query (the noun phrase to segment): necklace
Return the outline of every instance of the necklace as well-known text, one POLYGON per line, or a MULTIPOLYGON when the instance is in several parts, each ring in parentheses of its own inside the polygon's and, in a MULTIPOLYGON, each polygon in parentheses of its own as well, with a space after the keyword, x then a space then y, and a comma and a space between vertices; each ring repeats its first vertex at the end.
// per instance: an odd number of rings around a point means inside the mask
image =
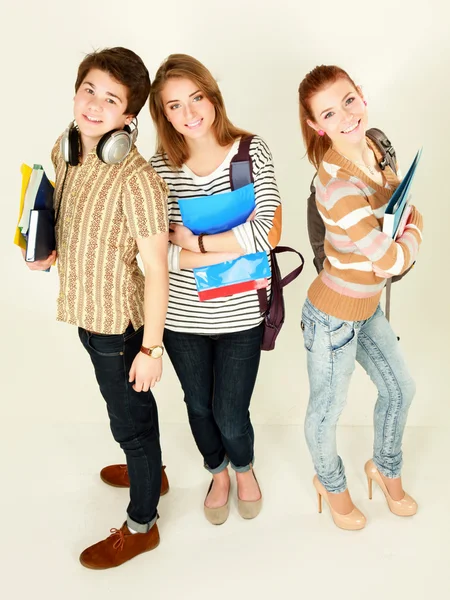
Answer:
POLYGON ((342 156, 347 160, 357 165, 362 166, 368 169, 368 170, 371 175, 375 175, 375 171, 373 166, 369 165, 364 162, 354 160, 350 159, 338 151, 338 153, 342 156))

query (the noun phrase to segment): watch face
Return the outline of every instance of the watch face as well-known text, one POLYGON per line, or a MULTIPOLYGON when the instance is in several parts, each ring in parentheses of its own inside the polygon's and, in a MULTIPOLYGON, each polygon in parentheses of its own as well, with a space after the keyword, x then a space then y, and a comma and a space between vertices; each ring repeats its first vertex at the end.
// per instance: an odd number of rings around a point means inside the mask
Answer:
POLYGON ((162 356, 163 352, 163 348, 160 346, 156 346, 152 348, 151 353, 151 357, 154 358, 159 358, 162 356))

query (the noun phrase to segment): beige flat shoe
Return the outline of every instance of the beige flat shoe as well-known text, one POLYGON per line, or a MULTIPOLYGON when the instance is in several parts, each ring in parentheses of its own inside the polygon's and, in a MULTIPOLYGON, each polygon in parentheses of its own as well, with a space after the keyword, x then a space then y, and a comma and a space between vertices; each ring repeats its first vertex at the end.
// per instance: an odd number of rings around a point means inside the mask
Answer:
MULTIPOLYGON (((206 519, 213 525, 220 525, 224 523, 227 519, 229 515, 229 500, 230 488, 229 490, 226 504, 220 507, 214 508, 210 508, 204 505, 204 511, 206 519)), ((213 480, 212 480, 209 487, 206 495, 205 502, 213 485, 213 480)))
POLYGON ((372 460, 369 460, 365 466, 365 471, 368 481, 368 489, 369 499, 372 499, 372 484, 375 480, 383 492, 385 496, 388 506, 392 513, 398 516, 412 516, 416 514, 418 509, 418 506, 416 502, 406 491, 404 497, 400 500, 395 500, 391 497, 383 480, 378 470, 372 460))
POLYGON ((347 514, 341 514, 335 511, 330 504, 327 490, 324 487, 316 475, 313 480, 313 484, 317 492, 318 498, 318 509, 319 513, 322 513, 322 497, 326 502, 330 510, 335 525, 340 528, 346 530, 359 530, 364 528, 366 524, 366 519, 362 512, 354 506, 353 510, 347 514))
MULTIPOLYGON (((245 519, 252 519, 258 516, 261 511, 262 507, 262 493, 260 499, 253 501, 244 501, 239 498, 239 489, 238 491, 238 511, 241 517, 245 519)), ((254 471, 252 471, 259 488, 259 484, 256 478, 254 471)))

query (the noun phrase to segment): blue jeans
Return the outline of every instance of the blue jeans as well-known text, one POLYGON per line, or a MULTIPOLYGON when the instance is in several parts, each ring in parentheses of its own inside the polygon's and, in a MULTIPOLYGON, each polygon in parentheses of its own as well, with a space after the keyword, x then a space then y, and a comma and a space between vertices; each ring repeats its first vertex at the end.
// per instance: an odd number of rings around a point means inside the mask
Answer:
POLYGON ((217 335, 200 335, 173 331, 166 329, 164 335, 164 344, 178 377, 184 392, 190 426, 197 446, 203 457, 205 468, 213 474, 223 471, 229 463, 236 472, 244 472, 250 470, 254 460, 254 432, 250 419, 249 408, 260 361, 262 334, 262 325, 244 331, 217 335))
POLYGON ((106 403, 110 421, 110 427, 114 438, 125 452, 130 482, 130 501, 127 511, 127 525, 139 533, 146 533, 157 520, 157 506, 160 494, 161 478, 161 455, 157 407, 152 392, 135 392, 129 380, 129 373, 132 363, 142 344, 143 334, 143 326, 136 332, 130 324, 124 334, 112 335, 98 334, 79 328, 80 340, 90 356, 101 393, 106 403))
POLYGON ((408 410, 415 393, 415 385, 406 367, 397 338, 379 305, 370 319, 359 321, 343 321, 318 310, 307 298, 302 311, 302 327, 305 347, 307 351, 307 362, 310 387, 310 395, 305 424, 305 435, 318 478, 329 492, 340 493, 347 488, 344 466, 336 447, 336 428, 339 417, 345 405, 351 376, 355 368, 355 360, 359 362, 379 390, 374 412, 374 438, 373 461, 380 472, 388 478, 400 477, 402 462, 402 441, 408 410))

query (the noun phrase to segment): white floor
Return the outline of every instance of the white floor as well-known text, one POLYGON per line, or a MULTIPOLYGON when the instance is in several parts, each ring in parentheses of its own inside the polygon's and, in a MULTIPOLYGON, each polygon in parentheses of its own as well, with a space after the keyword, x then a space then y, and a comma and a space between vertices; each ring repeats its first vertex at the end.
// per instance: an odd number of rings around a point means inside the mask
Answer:
POLYGON ((409 428, 404 437, 405 464, 403 475, 406 488, 417 500, 421 509, 415 517, 402 519, 391 514, 377 486, 372 502, 368 500, 363 466, 370 453, 372 433, 369 428, 340 428, 338 445, 345 462, 352 498, 369 519, 365 531, 348 533, 335 528, 327 508, 319 515, 311 482, 313 473, 300 426, 256 426, 257 446, 256 472, 263 490, 264 508, 257 520, 246 522, 238 516, 235 501, 228 521, 221 527, 212 526, 203 517, 202 504, 209 481, 186 425, 162 424, 163 451, 172 490, 160 501, 160 547, 110 571, 90 571, 79 565, 78 554, 87 546, 107 536, 111 527, 119 527, 125 518, 127 490, 111 488, 101 482, 97 471, 109 462, 122 461, 121 452, 113 443, 107 424, 51 426, 23 424, 19 430, 4 421, 1 444, 3 457, 1 502, 3 518, 0 547, 0 594, 4 600, 36 598, 88 600, 130 598, 201 600, 296 598, 334 599, 419 599, 450 598, 450 497, 449 470, 450 430, 445 428, 409 428))

